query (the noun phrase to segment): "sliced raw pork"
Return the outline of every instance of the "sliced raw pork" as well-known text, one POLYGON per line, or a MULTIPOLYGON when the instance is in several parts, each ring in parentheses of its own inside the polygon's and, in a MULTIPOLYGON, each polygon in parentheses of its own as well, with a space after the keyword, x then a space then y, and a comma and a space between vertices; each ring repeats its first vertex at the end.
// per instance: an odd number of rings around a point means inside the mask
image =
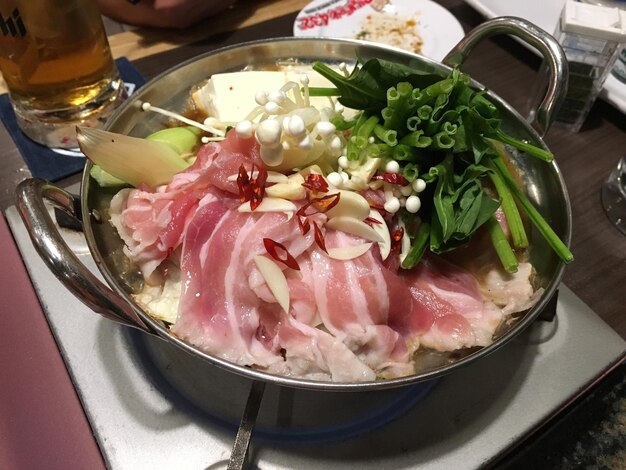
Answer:
POLYGON ((111 205, 111 221, 125 243, 127 256, 140 267, 145 278, 148 279, 163 260, 182 243, 183 234, 201 199, 208 193, 219 196, 221 190, 238 195, 237 182, 228 181, 228 176, 236 174, 242 164, 250 172, 253 163, 259 166, 258 145, 254 139, 240 139, 235 132, 230 131, 223 142, 207 144, 200 148, 195 161, 188 169, 176 175, 169 184, 154 189, 146 186, 135 189, 122 190, 113 199, 111 205))
MULTIPOLYGON (((177 258, 181 273, 181 297, 177 318, 171 329, 174 334, 212 355, 240 365, 255 367, 276 374, 319 380, 354 382, 405 376, 414 373, 413 354, 420 347, 443 351, 490 345, 496 329, 506 314, 530 307, 536 299, 529 281, 531 266, 522 262, 519 275, 501 277, 498 272, 474 270, 465 260, 460 249, 459 266, 440 257, 426 256, 418 266, 409 272, 398 270, 397 263, 382 261, 378 247, 374 244, 367 252, 352 260, 333 260, 316 243, 313 229, 303 236, 298 223, 298 216, 289 217, 282 212, 239 212, 238 186, 228 178, 237 174, 242 164, 247 171, 262 166, 254 139, 240 139, 231 131, 224 142, 202 146, 193 165, 175 177, 169 185, 153 189, 147 187, 121 191, 112 201, 111 220, 124 240, 128 256, 139 265, 147 280, 165 258, 177 258), (269 257, 263 242, 264 237, 282 244, 297 261, 301 270, 296 271, 275 260, 285 276, 289 292, 289 312, 284 312, 253 259, 258 255, 269 257)), ((363 239, 338 231, 325 229, 326 214, 314 214, 309 221, 320 227, 328 248, 365 243, 363 239)), ((366 195, 376 205, 383 193, 371 191, 366 195)))
POLYGON ((415 269, 403 274, 414 300, 413 316, 422 318, 431 325, 426 332, 419 336, 421 345, 440 351, 452 351, 457 349, 491 344, 493 335, 503 317, 501 310, 484 298, 474 277, 466 271, 440 258, 430 256, 424 258, 415 269))

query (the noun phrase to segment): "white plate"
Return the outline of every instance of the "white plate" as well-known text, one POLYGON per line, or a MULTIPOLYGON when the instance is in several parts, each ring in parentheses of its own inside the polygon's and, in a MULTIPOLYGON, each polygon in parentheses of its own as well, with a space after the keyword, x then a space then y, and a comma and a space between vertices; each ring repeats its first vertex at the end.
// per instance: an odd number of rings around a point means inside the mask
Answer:
MULTIPOLYGON (((522 2, 498 0, 464 0, 469 4, 485 16, 489 18, 501 16, 517 16, 528 20, 550 33, 554 33, 560 13, 566 0, 525 0, 522 2)), ((600 96, 624 113, 626 113, 626 84, 622 83, 613 75, 609 74, 600 96)), ((535 53, 535 49, 531 48, 535 53)))
POLYGON ((462 26, 450 12, 438 4, 428 0, 391 0, 387 2, 378 0, 314 0, 299 13, 294 24, 294 36, 357 38, 384 43, 410 50, 415 41, 422 40, 420 54, 440 62, 450 50, 465 35, 462 26), (389 30, 397 29, 389 25, 398 27, 402 34, 395 34, 389 30), (380 31, 383 20, 386 27, 379 33, 376 29, 377 24, 380 31), (383 4, 382 10, 374 7, 379 4, 383 4))

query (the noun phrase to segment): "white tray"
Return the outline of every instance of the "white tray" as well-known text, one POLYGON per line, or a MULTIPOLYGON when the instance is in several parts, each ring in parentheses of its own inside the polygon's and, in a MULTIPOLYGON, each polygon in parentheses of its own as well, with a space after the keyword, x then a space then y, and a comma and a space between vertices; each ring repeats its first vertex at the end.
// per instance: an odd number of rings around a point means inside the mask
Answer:
MULTIPOLYGON (((532 0, 518 1, 496 0, 464 0, 470 5, 486 17, 491 18, 502 16, 514 16, 523 18, 528 20, 550 33, 554 32, 563 5, 566 0, 532 0)), ((618 108, 621 112, 626 113, 626 85, 610 74, 605 83, 601 95, 603 99, 618 108)))

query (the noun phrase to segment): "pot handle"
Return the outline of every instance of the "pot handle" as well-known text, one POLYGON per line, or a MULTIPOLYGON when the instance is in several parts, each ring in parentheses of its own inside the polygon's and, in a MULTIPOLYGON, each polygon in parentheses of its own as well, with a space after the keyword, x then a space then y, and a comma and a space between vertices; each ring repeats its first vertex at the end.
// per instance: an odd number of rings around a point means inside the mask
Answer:
POLYGON ((486 21, 470 31, 446 56, 442 62, 451 67, 460 67, 476 44, 486 38, 501 34, 510 34, 515 36, 539 50, 548 65, 549 71, 549 82, 546 94, 535 111, 531 113, 532 119, 530 125, 543 137, 548 130, 552 121, 552 115, 560 106, 566 94, 569 73, 567 60, 562 48, 555 38, 545 31, 534 24, 523 19, 515 17, 498 17, 486 21))
POLYGON ((44 199, 76 218, 80 219, 79 203, 72 194, 48 182, 35 178, 22 181, 17 188, 17 207, 35 248, 47 266, 64 285, 71 292, 88 307, 106 318, 128 326, 134 327, 148 333, 155 333, 138 315, 129 303, 99 280, 78 258, 69 248, 61 236, 44 203, 44 199))

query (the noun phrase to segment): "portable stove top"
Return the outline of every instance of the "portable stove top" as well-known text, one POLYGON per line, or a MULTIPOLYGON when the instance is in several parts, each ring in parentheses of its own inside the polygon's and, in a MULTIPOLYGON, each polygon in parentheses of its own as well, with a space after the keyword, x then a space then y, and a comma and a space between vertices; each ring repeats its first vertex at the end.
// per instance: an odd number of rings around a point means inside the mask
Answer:
MULTIPOLYGON (((475 468, 490 462, 531 433, 585 390, 626 351, 626 342, 565 287, 561 286, 553 322, 538 321, 501 350, 440 380, 397 390, 348 394, 305 391, 267 386, 252 441, 250 461, 260 469, 418 468, 422 469, 475 468)), ((8 209, 6 216, 108 467, 112 469, 217 469, 226 467, 238 423, 252 382, 202 363, 162 341, 100 318, 65 290, 36 254, 15 208, 8 209)), ((71 248, 90 269, 97 272, 81 233, 63 232, 71 248)))

